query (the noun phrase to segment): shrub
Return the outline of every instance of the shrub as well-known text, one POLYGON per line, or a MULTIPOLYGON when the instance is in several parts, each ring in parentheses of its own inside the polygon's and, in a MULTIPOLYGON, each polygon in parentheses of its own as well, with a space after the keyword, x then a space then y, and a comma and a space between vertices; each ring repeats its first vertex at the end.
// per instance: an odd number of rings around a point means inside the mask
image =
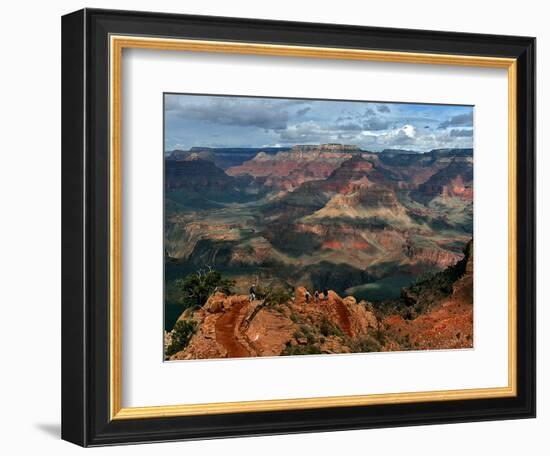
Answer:
POLYGON ((429 311, 431 303, 430 303, 426 301, 420 301, 415 304, 413 308, 416 315, 415 319, 418 315, 426 313, 429 311))
POLYGON ((368 337, 353 340, 352 344, 351 344, 350 348, 353 353, 358 353, 377 352, 381 351, 381 346, 379 342, 373 337, 366 336, 368 337))
POLYGON ((321 324, 320 327, 320 331, 323 336, 327 337, 332 335, 335 336, 342 337, 343 333, 341 329, 335 324, 326 319, 324 319, 321 324))
POLYGON ((291 344, 287 344, 281 355, 285 356, 304 355, 320 354, 322 353, 319 347, 315 345, 310 344, 306 345, 298 345, 292 346, 291 344))
POLYGON ((313 344, 316 342, 316 338, 313 332, 311 327, 303 323, 300 327, 301 330, 308 342, 308 344, 313 344))
POLYGON ((256 295, 257 299, 263 300, 265 305, 275 306, 276 305, 280 305, 286 303, 291 300, 293 294, 291 290, 280 287, 275 287, 269 286, 265 288, 258 287, 256 290, 256 295))
POLYGON ((168 357, 184 349, 189 343, 189 342, 196 331, 197 325, 196 321, 190 320, 180 320, 176 322, 176 323, 172 331, 171 336, 171 343, 167 348, 166 346, 165 355, 168 357))

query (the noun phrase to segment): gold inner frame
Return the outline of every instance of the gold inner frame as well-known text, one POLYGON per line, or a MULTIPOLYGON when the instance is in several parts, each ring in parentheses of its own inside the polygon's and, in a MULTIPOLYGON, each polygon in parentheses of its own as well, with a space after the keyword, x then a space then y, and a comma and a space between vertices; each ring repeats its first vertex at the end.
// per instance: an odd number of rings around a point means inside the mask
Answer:
POLYGON ((516 134, 517 122, 517 59, 461 55, 452 55, 365 50, 247 43, 111 35, 110 41, 110 264, 110 419, 152 418, 230 413, 304 409, 382 404, 411 403, 418 402, 510 397, 517 395, 517 337, 516 333, 517 301, 516 278, 517 256, 516 248, 517 226, 516 214, 517 148, 516 134), (121 140, 122 50, 130 48, 169 51, 183 51, 280 56, 325 59, 356 60, 479 67, 507 69, 508 73, 508 327, 508 385, 504 387, 381 394, 287 399, 139 407, 122 407, 122 338, 121 334, 122 322, 122 150, 121 140))

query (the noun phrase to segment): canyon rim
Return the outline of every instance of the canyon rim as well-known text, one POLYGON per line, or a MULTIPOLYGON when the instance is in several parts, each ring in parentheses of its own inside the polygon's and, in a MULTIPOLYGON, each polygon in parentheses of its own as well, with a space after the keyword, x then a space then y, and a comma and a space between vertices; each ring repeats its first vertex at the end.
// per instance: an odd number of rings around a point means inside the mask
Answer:
POLYGON ((181 360, 473 348, 473 187, 474 167, 473 106, 408 103, 204 95, 165 93, 164 98, 164 358, 168 361, 181 360))

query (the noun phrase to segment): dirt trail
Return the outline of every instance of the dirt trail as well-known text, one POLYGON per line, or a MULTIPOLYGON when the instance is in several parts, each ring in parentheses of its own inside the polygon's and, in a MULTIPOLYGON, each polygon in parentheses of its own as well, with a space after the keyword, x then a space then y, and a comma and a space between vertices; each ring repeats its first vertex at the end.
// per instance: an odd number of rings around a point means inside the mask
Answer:
POLYGON ((240 302, 232 305, 232 307, 216 321, 216 339, 218 343, 222 345, 227 352, 227 357, 233 358, 240 357, 249 357, 250 353, 246 347, 236 338, 236 326, 238 322, 241 309, 246 305, 246 302, 240 302))

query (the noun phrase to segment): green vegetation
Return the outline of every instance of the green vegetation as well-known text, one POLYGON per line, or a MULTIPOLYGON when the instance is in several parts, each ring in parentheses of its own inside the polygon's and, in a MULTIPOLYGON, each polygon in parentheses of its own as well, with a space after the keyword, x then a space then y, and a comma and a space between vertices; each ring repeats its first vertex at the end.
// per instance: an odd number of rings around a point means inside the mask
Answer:
POLYGON ((335 323, 331 322, 327 319, 324 319, 321 324, 320 329, 321 334, 326 337, 333 335, 334 336, 343 337, 344 335, 341 329, 335 323))
POLYGON ((207 270, 200 270, 195 273, 188 275, 184 279, 179 279, 175 282, 181 292, 181 298, 185 307, 198 306, 203 306, 210 295, 217 291, 227 294, 232 294, 235 281, 222 278, 221 273, 210 268, 207 270))
POLYGON ((357 353, 380 352, 383 345, 374 337, 370 336, 366 336, 368 337, 358 338, 351 341, 350 346, 352 353, 357 353))
POLYGON ((289 342, 281 354, 281 355, 286 356, 300 355, 304 355, 321 354, 322 353, 319 347, 315 345, 311 344, 303 345, 291 345, 289 342))
POLYGON ((171 344, 165 348, 165 356, 168 357, 184 349, 188 344, 192 337, 195 333, 197 328, 197 323, 192 320, 181 320, 177 321, 171 334, 171 344))
POLYGON ((165 263, 165 297, 164 330, 171 331, 174 325, 180 316, 185 310, 193 307, 197 308, 201 307, 212 293, 219 291, 229 294, 233 294, 234 281, 222 277, 221 273, 212 269, 200 270, 195 272, 191 272, 190 268, 175 261, 167 260, 165 263))
POLYGON ((263 300, 265 305, 273 306, 283 304, 291 300, 293 295, 292 290, 284 288, 277 286, 270 286, 264 288, 262 287, 256 287, 256 299, 263 300))
POLYGON ((317 339, 314 333, 314 329, 308 325, 304 324, 303 324, 301 325, 300 326, 300 330, 295 333, 294 336, 297 339, 301 338, 305 338, 307 341, 308 345, 316 344, 317 340, 317 339))

